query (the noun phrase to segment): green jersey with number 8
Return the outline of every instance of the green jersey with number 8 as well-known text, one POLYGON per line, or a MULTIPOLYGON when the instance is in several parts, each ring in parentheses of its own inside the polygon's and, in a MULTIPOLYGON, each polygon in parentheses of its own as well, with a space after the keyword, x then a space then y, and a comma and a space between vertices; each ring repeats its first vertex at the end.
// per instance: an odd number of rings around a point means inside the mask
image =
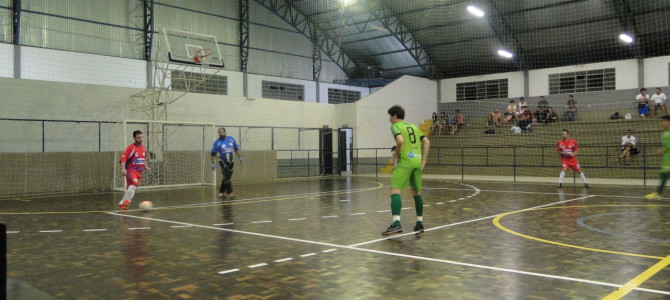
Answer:
POLYGON ((404 121, 400 121, 392 124, 391 129, 393 136, 401 135, 404 141, 398 160, 398 166, 400 167, 421 168, 422 150, 422 144, 421 140, 424 136, 423 132, 414 125, 404 121))

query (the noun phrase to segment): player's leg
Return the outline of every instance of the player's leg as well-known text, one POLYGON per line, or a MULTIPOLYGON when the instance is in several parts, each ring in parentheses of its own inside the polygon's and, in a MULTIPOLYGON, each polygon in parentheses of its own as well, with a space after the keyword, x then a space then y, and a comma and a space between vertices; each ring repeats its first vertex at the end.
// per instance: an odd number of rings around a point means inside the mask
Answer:
POLYGON ((227 181, 226 177, 225 164, 220 160, 219 162, 220 168, 222 172, 222 179, 221 184, 219 190, 219 194, 218 196, 222 198, 225 197, 226 181, 227 181))
POLYGON ((232 179, 234 167, 234 162, 230 162, 226 164, 226 168, 224 169, 226 181, 226 185, 225 189, 227 194, 227 197, 231 198, 235 197, 235 195, 233 191, 232 183, 232 179))
POLYGON ((660 199, 664 189, 667 182, 670 177, 670 157, 663 156, 663 163, 661 171, 659 173, 659 184, 655 192, 651 193, 652 194, 645 195, 645 198, 652 199, 660 199))
POLYGON ((140 181, 140 173, 136 171, 132 170, 128 170, 126 176, 126 184, 127 188, 121 200, 118 205, 120 209, 127 210, 129 207, 136 190, 139 185, 140 181))
POLYGON ((400 194, 402 189, 406 187, 409 181, 410 173, 412 169, 403 167, 400 164, 393 172, 392 176, 391 185, 391 210, 392 214, 393 222, 386 231, 382 232, 382 235, 388 235, 402 232, 402 228, 400 222, 400 215, 402 207, 402 203, 400 194))
POLYGON ((417 220, 413 231, 420 233, 424 232, 423 219, 423 201, 421 193, 422 185, 422 176, 421 168, 417 168, 412 172, 412 176, 410 178, 410 183, 412 187, 413 199, 414 197, 417 220))
POLYGON ((582 171, 578 162, 575 163, 575 164, 571 166, 572 169, 580 174, 580 178, 582 179, 584 186, 584 187, 588 188, 589 187, 588 184, 587 179, 584 172, 582 171))
POLYGON ((557 187, 561 188, 565 178, 566 172, 568 168, 568 163, 566 159, 562 159, 562 170, 559 176, 558 183, 557 187))

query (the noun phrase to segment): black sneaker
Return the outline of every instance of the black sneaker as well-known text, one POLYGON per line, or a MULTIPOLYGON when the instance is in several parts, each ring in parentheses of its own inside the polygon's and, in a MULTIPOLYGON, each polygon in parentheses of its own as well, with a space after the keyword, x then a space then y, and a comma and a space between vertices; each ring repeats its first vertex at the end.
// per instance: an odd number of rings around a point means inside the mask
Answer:
POLYGON ((562 188, 562 184, 560 182, 557 186, 558 188, 562 188))
POLYGON ((418 233, 422 233, 424 232, 424 228, 423 224, 416 224, 414 228, 413 229, 414 232, 418 233))
POLYGON ((400 225, 396 226, 390 225, 387 230, 383 232, 382 231, 382 235, 389 235, 393 234, 400 233, 402 232, 402 228, 400 225))

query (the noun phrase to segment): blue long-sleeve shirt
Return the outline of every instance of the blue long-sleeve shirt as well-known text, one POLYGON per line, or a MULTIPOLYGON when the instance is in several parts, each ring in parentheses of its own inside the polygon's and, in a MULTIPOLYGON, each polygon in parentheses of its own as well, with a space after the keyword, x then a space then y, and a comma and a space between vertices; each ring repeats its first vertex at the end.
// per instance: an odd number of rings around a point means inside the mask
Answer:
POLYGON ((240 150, 235 140, 231 136, 226 136, 223 140, 219 138, 215 142, 214 140, 213 146, 211 151, 212 157, 218 153, 220 161, 233 162, 233 155, 234 151, 240 150))

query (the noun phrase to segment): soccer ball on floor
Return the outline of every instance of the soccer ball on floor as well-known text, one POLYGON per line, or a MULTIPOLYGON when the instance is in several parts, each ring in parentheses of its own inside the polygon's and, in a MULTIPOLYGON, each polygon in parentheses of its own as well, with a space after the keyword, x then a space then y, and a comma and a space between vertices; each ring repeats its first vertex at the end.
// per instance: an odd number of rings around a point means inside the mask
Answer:
POLYGON ((153 203, 150 201, 143 201, 139 203, 139 208, 143 210, 149 210, 153 209, 153 203))

